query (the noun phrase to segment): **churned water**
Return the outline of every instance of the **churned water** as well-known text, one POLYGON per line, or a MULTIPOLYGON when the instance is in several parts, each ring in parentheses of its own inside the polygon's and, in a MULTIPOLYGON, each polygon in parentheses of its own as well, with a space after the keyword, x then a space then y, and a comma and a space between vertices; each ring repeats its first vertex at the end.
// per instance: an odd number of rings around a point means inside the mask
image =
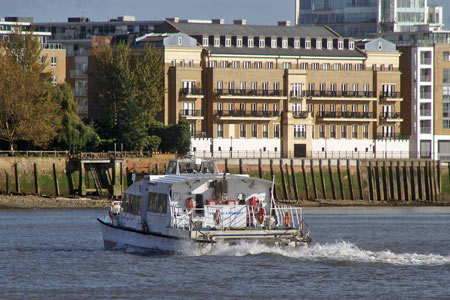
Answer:
POLYGON ((314 242, 309 248, 286 249, 274 248, 251 243, 219 247, 210 255, 201 255, 187 247, 181 255, 148 252, 131 248, 104 251, 100 230, 95 218, 103 216, 104 212, 97 210, 16 210, 0 211, 0 299, 257 299, 450 299, 450 208, 316 208, 305 210, 305 217, 311 228, 311 235, 314 242))

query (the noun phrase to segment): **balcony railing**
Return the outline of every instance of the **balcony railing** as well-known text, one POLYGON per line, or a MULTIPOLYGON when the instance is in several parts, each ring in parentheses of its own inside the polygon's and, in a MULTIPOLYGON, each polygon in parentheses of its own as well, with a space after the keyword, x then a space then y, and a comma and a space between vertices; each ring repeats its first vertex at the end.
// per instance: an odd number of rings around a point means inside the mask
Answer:
POLYGON ((403 140, 408 140, 410 139, 410 135, 401 134, 397 133, 379 133, 378 132, 377 137, 378 140, 383 139, 403 140))
POLYGON ((338 97, 357 98, 373 98, 375 97, 375 93, 370 91, 320 91, 313 90, 315 91, 306 91, 305 94, 308 97, 338 97))
POLYGON ((303 111, 293 111, 292 114, 294 118, 299 119, 304 119, 308 118, 308 117, 310 113, 311 112, 303 111))
POLYGON ((376 117, 376 113, 374 112, 320 112, 320 110, 317 114, 318 118, 332 118, 353 119, 375 119, 376 117))
POLYGON ((197 110, 181 109, 179 115, 181 117, 198 117, 203 116, 202 110, 197 110))
POLYGON ((431 75, 421 75, 420 78, 421 81, 424 82, 431 82, 431 75))
POLYGON ((192 95, 193 96, 199 96, 203 95, 203 90, 200 88, 181 88, 180 91, 180 96, 188 96, 192 95))
POLYGON ((432 97, 432 93, 430 92, 420 92, 420 98, 423 99, 431 99, 432 97))
POLYGON ((70 74, 71 78, 87 78, 88 76, 87 72, 86 72, 82 70, 70 70, 70 74))
POLYGON ((431 127, 420 127, 420 133, 425 134, 430 134, 431 132, 431 127))
POLYGON ((285 95, 284 91, 280 90, 264 90, 256 89, 215 89, 214 91, 216 95, 231 96, 243 96, 264 97, 280 97, 285 96, 285 95))
POLYGON ((401 119, 402 117, 400 112, 382 112, 380 115, 380 119, 401 119))
POLYGON ((263 111, 259 110, 255 111, 237 110, 217 110, 215 111, 214 112, 215 116, 220 117, 278 117, 279 115, 279 111, 263 111))
POLYGON ((396 98, 394 99, 402 98, 401 93, 399 92, 381 92, 380 94, 380 98, 396 98))
POLYGON ((191 137, 194 138, 212 138, 212 135, 207 133, 208 132, 203 132, 197 131, 195 132, 191 133, 191 137))

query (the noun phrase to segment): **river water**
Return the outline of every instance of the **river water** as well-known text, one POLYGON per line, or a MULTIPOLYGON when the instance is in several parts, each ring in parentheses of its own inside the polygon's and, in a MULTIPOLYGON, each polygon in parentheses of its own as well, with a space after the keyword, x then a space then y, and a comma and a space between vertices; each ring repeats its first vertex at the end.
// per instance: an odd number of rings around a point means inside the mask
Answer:
POLYGON ((289 249, 270 248, 255 244, 244 244, 217 249, 213 254, 201 256, 187 248, 181 256, 147 252, 135 249, 104 250, 101 233, 96 218, 104 216, 102 210, 0 210, 0 299, 276 299, 450 299, 450 208, 305 208, 305 219, 309 224, 314 242, 309 248, 289 249))

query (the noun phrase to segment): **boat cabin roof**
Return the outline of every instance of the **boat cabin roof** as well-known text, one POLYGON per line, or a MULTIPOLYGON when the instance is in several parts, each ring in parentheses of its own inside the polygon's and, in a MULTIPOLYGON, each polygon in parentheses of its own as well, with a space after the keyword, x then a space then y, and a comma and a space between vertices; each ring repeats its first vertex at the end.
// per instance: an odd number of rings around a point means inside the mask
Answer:
POLYGON ((180 159, 170 159, 168 167, 166 171, 166 175, 173 174, 217 174, 219 173, 214 159, 189 158, 184 158, 180 159))

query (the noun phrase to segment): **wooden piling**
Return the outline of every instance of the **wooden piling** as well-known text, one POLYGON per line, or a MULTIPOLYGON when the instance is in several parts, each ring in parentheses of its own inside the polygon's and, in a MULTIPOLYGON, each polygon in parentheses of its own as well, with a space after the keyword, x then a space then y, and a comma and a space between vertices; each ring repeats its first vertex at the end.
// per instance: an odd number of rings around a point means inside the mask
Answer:
POLYGON ((391 159, 389 166, 389 179, 390 193, 390 197, 394 202, 396 199, 395 187, 394 180, 393 163, 393 162, 391 159))
POLYGON ((298 186, 296 180, 295 174, 294 161, 292 158, 290 162, 291 166, 291 173, 293 185, 293 188, 294 192, 295 200, 298 201, 300 200, 298 190, 298 186))
POLYGON ((378 161, 376 161, 375 164, 375 176, 374 174, 375 180, 375 185, 377 197, 376 197, 378 201, 382 201, 381 186, 380 182, 379 165, 378 161))
POLYGON ((364 196, 362 184, 361 171, 361 166, 359 158, 357 161, 356 159, 357 167, 357 173, 358 185, 360 200, 364 200, 364 196))
MULTIPOLYGON (((156 163, 155 166, 155 171, 156 175, 159 175, 159 163, 156 163)), ((133 169, 134 167, 133 172, 136 173, 136 166, 134 163, 133 167, 133 169)))
POLYGON ((419 159, 417 167, 417 181, 418 195, 418 199, 422 201, 424 200, 423 193, 423 183, 421 166, 421 162, 419 159))
POLYGON ((314 199, 318 199, 317 188, 315 177, 314 170, 314 164, 312 158, 310 161, 310 169, 312 180, 314 196, 314 199))
POLYGON ((351 173, 350 165, 350 161, 348 158, 346 164, 347 165, 347 169, 348 179, 349 185, 350 197, 351 200, 355 200, 354 198, 352 182, 351 173))
POLYGON ((287 188, 285 178, 283 170, 282 159, 280 159, 280 163, 279 165, 280 169, 280 173, 282 181, 282 185, 283 189, 284 200, 290 200, 288 199, 287 188))
MULTIPOLYGON (((228 158, 226 158, 225 161, 225 173, 229 173, 228 162, 228 158)), ((271 172, 272 171, 272 161, 271 159, 271 172)), ((271 177, 273 178, 273 172, 272 172, 271 173, 271 177)))
POLYGON ((438 192, 437 190, 436 167, 436 163, 434 159, 432 162, 432 173, 433 189, 434 199, 433 197, 434 202, 437 202, 437 196, 438 192))
POLYGON ((259 178, 263 179, 261 178, 263 178, 262 173, 262 159, 260 159, 262 158, 258 159, 258 168, 259 178))
POLYGON ((15 175, 16 191, 18 193, 20 193, 20 182, 19 169, 18 164, 17 162, 14 166, 15 171, 15 175))
MULTIPOLYGON (((274 180, 273 162, 273 159, 270 159, 270 168, 271 180, 274 180)), ((278 200, 277 193, 275 185, 274 186, 273 193, 275 200, 278 200)), ((226 170, 227 168, 227 158, 225 161, 226 165, 225 163, 226 170)))
POLYGON ((305 189, 306 199, 309 200, 310 200, 309 190, 307 180, 307 175, 305 169, 305 162, 303 158, 302 161, 302 172, 304 180, 305 189))
POLYGON ((322 159, 319 159, 319 168, 321 180, 322 190, 322 194, 324 199, 328 199, 327 196, 325 185, 324 175, 323 174, 323 170, 322 159))
POLYGON ((242 158, 239 158, 239 174, 243 174, 243 162, 242 158))
POLYGON ((338 159, 337 162, 337 167, 339 183, 340 187, 341 199, 344 200, 345 200, 345 196, 344 191, 342 179, 340 165, 340 159, 338 159))
POLYGON ((425 200, 427 201, 431 201, 430 189, 429 180, 428 163, 429 162, 425 161, 424 170, 424 176, 425 194, 425 200))
POLYGON ((147 175, 150 175, 151 173, 152 168, 152 164, 150 163, 148 163, 147 168, 147 175))
POLYGON ((368 172, 369 191, 369 200, 375 201, 374 188, 374 180, 372 170, 372 163, 373 162, 369 161, 368 172))
POLYGON ((386 171, 386 161, 383 161, 382 167, 382 175, 383 187, 382 185, 383 191, 383 197, 384 201, 389 201, 388 190, 387 169, 386 171))
POLYGON ((401 174, 400 161, 397 161, 396 172, 397 185, 398 199, 399 201, 403 201, 402 194, 402 189, 401 178, 402 178, 401 174))
POLYGON ((34 177, 35 187, 35 191, 36 195, 39 195, 40 194, 39 183, 39 176, 37 167, 37 163, 34 163, 34 177))
POLYGON ((56 163, 53 163, 53 172, 54 178, 55 190, 56 196, 59 196, 60 194, 59 184, 57 172, 56 165, 56 163))
POLYGON ((337 200, 336 192, 335 187, 333 175, 331 161, 331 159, 328 159, 328 169, 330 180, 331 188, 332 190, 333 200, 337 200))
POLYGON ((288 198, 290 200, 292 200, 293 196, 292 193, 293 195, 291 184, 289 178, 290 174, 289 176, 289 171, 288 164, 285 164, 286 180, 287 184, 288 198))
POLYGON ((410 201, 409 180, 408 172, 407 167, 408 169, 407 162, 408 161, 404 161, 403 170, 404 189, 405 195, 405 201, 410 201))
POLYGON ((5 190, 6 194, 9 194, 9 175, 6 169, 5 172, 5 178, 6 188, 5 190))
POLYGON ((410 170, 410 174, 411 192, 411 201, 415 201, 417 200, 416 196, 417 198, 416 188, 417 190, 415 179, 415 174, 414 161, 411 161, 410 170))
POLYGON ((441 162, 439 159, 437 162, 437 178, 438 192, 440 195, 441 191, 441 162))

